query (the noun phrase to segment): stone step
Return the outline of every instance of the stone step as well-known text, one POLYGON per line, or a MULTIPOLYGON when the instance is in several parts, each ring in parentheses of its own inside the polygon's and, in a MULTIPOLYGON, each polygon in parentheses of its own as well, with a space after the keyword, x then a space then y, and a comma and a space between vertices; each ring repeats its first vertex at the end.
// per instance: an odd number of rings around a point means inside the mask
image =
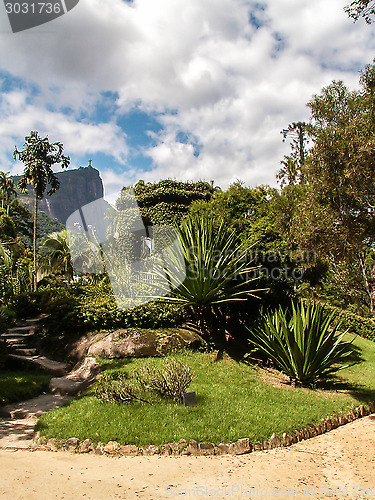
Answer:
POLYGON ((28 339, 22 338, 16 337, 18 338, 11 338, 3 339, 7 344, 12 345, 20 343, 24 343, 25 339, 26 340, 28 339))
POLYGON ((65 375, 68 370, 68 364, 48 359, 47 357, 39 355, 33 356, 25 356, 14 354, 9 354, 7 357, 21 362, 23 362, 37 366, 51 373, 58 375, 65 375))
POLYGON ((26 344, 22 343, 18 344, 8 345, 8 348, 12 350, 10 351, 14 351, 13 352, 18 349, 28 349, 28 346, 26 344))
POLYGON ((34 336, 34 333, 4 333, 0 335, 1 338, 5 340, 10 339, 21 339, 26 338, 24 339, 30 338, 34 336))
POLYGON ((8 329, 8 334, 11 334, 16 333, 14 334, 23 333, 27 333, 31 334, 36 332, 35 331, 38 327, 35 325, 29 325, 27 326, 21 326, 15 327, 8 329))
POLYGON ((36 348, 28 348, 25 346, 15 348, 13 353, 17 355, 26 356, 33 356, 37 355, 38 351, 36 348))
POLYGON ((37 325, 41 323, 47 318, 50 316, 47 314, 43 314, 39 317, 27 319, 25 321, 26 324, 29 325, 37 325))

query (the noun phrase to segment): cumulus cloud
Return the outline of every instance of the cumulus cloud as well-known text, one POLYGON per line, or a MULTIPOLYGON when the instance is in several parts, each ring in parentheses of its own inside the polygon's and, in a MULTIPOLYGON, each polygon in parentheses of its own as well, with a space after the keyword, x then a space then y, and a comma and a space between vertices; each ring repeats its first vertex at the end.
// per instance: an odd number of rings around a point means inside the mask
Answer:
POLYGON ((6 157, 6 144, 35 127, 57 137, 74 154, 102 153, 126 168, 123 174, 107 165, 103 177, 111 190, 121 183, 132 183, 141 177, 148 181, 162 178, 211 179, 224 186, 239 177, 249 184, 274 183, 274 175, 289 147, 281 142, 280 130, 293 121, 309 119, 305 103, 333 79, 343 79, 350 87, 357 86, 359 69, 372 60, 375 44, 373 29, 360 22, 353 24, 343 10, 347 0, 284 0, 265 0, 261 3, 250 0, 136 0, 129 2, 118 0, 81 0, 74 10, 51 23, 17 35, 6 34, 9 29, 4 12, 0 18, 1 41, 8 46, 0 55, 0 69, 33 84, 39 89, 30 97, 30 90, 4 92, 0 110, 0 159, 6 157), (115 121, 136 106, 146 112, 158 113, 164 129, 154 136, 154 144, 141 151, 152 159, 153 169, 140 173, 129 159, 129 147, 125 134, 115 121), (114 97, 112 118, 104 124, 93 117, 93 110, 108 90, 114 97), (188 137, 183 142, 180 133, 188 137))

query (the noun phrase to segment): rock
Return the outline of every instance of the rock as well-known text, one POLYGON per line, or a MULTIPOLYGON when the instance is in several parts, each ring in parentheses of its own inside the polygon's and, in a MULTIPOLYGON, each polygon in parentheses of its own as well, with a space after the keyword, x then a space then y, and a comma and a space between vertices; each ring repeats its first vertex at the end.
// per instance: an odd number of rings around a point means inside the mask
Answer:
POLYGON ((159 451, 158 447, 154 445, 149 445, 149 446, 142 448, 143 455, 148 456, 150 456, 157 455, 159 451))
POLYGON ((346 424, 347 423, 347 419, 345 415, 339 415, 338 420, 339 418, 339 425, 341 426, 346 424))
POLYGON ((63 375, 67 373, 68 369, 68 364, 52 360, 44 356, 39 355, 31 356, 25 356, 13 354, 9 354, 7 358, 20 362, 32 365, 42 369, 51 373, 55 375, 63 375))
POLYGON ((270 448, 275 448, 281 446, 281 442, 278 436, 274 433, 273 433, 269 441, 270 448))
POLYGON ((262 451, 263 449, 263 444, 259 442, 257 442, 253 444, 253 451, 262 451))
POLYGON ((172 455, 172 449, 170 445, 171 444, 164 444, 161 448, 161 455, 165 455, 167 456, 172 455))
POLYGON ((85 391, 97 380, 97 376, 101 368, 100 366, 93 357, 86 358, 67 375, 64 377, 52 378, 50 382, 50 391, 53 393, 63 395, 73 395, 81 393, 85 391))
POLYGON ((172 451, 173 456, 174 455, 178 455, 180 450, 178 442, 174 442, 172 443, 168 443, 172 451))
POLYGON ((228 454, 229 452, 229 444, 220 443, 220 444, 215 447, 215 455, 221 455, 228 454))
POLYGON ((73 437, 74 438, 69 438, 65 443, 65 449, 68 451, 76 451, 77 448, 79 444, 79 440, 78 439, 73 437))
POLYGON ((133 445, 124 445, 126 446, 121 446, 119 450, 120 454, 126 456, 134 456, 138 455, 139 451, 139 449, 137 446, 133 445))
POLYGON ((179 329, 178 331, 162 337, 158 338, 156 342, 156 347, 159 354, 164 355, 189 347, 198 348, 202 343, 202 339, 195 333, 191 331, 183 329, 179 329))
MULTIPOLYGON (((235 442, 230 444, 229 447, 228 452, 233 455, 240 455, 245 454, 251 452, 251 447, 252 449, 250 442, 248 438, 242 438, 244 439, 240 439, 235 442)), ((262 447, 263 449, 263 444, 262 447)))
POLYGON ((103 450, 105 453, 112 454, 116 454, 118 453, 120 449, 120 445, 116 442, 114 441, 110 441, 105 445, 103 450))
POLYGON ((155 356, 160 354, 164 355, 176 350, 202 345, 202 340, 197 333, 182 329, 177 329, 163 330, 170 332, 167 335, 159 336, 156 329, 155 333, 149 330, 136 329, 124 329, 109 333, 103 332, 94 335, 82 337, 78 342, 74 343, 68 355, 68 357, 80 360, 86 355, 111 359, 115 358, 138 357, 155 356))
POLYGON ((34 432, 32 440, 32 444, 36 445, 39 444, 40 435, 40 431, 35 431, 37 432, 34 432))
POLYGON ((46 447, 52 451, 57 451, 56 440, 54 438, 50 438, 52 439, 47 440, 46 447))
POLYGON ((88 453, 94 449, 93 445, 90 439, 87 439, 80 443, 80 444, 78 449, 79 453, 88 453))
POLYGON ((135 357, 152 356, 156 356, 157 354, 156 344, 154 336, 135 330, 119 330, 108 334, 102 339, 92 343, 88 349, 88 355, 97 357, 114 359, 113 358, 135 357))
POLYGON ((198 446, 200 455, 205 456, 214 455, 215 448, 214 444, 205 442, 201 442, 198 446))
POLYGON ((104 445, 102 443, 98 443, 96 447, 94 449, 94 453, 98 455, 103 455, 104 451, 104 445))
POLYGON ((339 417, 337 416, 333 416, 331 419, 332 428, 335 429, 335 428, 339 427, 339 417))
POLYGON ((290 446, 293 442, 292 437, 287 434, 288 433, 283 433, 282 438, 282 445, 286 447, 290 446))
POLYGON ((194 455, 198 455, 199 453, 199 449, 197 441, 193 440, 190 440, 188 445, 186 449, 189 453, 189 454, 194 455))

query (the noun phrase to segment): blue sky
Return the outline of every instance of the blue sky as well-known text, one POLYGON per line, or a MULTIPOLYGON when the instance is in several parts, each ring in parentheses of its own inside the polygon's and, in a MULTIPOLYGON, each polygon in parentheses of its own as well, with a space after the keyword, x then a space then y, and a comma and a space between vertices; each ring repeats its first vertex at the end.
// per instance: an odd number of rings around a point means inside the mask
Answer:
POLYGON ((108 195, 139 180, 154 181, 164 178, 184 180, 211 179, 224 188, 238 178, 250 186, 265 183, 275 185, 275 174, 288 147, 282 140, 280 131, 293 121, 309 119, 306 102, 334 79, 343 80, 351 88, 357 88, 360 69, 372 61, 375 54, 375 28, 360 21, 354 25, 343 10, 347 0, 267 0, 263 1, 239 0, 137 0, 130 2, 119 0, 80 0, 79 4, 64 16, 39 27, 13 34, 4 8, 0 6, 0 169, 16 174, 22 171, 22 164, 14 162, 12 155, 15 146, 22 147, 24 137, 33 129, 64 145, 65 151, 71 158, 71 168, 87 165, 90 158, 100 171, 108 195))

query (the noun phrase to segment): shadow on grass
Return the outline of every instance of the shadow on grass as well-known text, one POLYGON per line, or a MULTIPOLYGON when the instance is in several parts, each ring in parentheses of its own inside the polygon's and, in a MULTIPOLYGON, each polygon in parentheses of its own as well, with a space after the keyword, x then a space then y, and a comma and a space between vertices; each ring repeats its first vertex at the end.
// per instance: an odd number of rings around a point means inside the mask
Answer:
POLYGON ((107 370, 117 370, 123 368, 124 366, 132 363, 132 358, 122 358, 120 359, 100 359, 101 372, 102 371, 103 372, 107 370))

